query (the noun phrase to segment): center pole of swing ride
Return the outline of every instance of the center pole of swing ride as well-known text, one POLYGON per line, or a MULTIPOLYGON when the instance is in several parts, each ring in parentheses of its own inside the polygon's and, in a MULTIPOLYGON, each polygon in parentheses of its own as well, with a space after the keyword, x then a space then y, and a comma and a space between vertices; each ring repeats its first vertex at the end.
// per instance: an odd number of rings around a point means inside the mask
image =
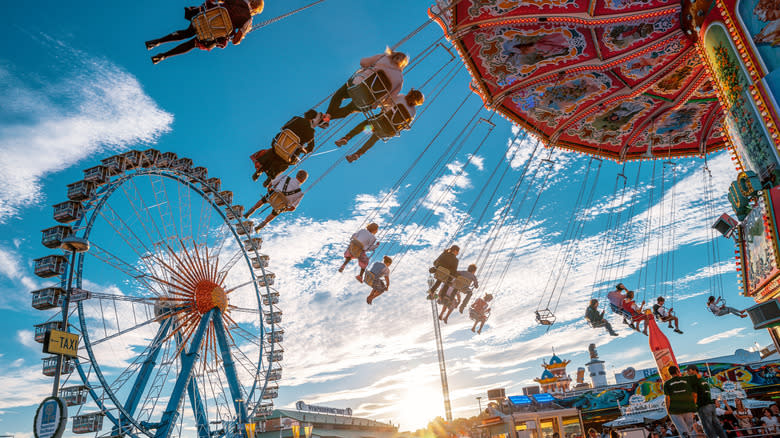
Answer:
MULTIPOLYGON (((435 299, 430 300, 433 320, 434 330, 440 374, 445 412, 445 418, 447 422, 452 422, 452 414, 448 383, 446 372, 446 368, 443 345, 438 315, 438 311, 435 299)), ((434 285, 433 280, 429 278, 429 289, 434 285)))

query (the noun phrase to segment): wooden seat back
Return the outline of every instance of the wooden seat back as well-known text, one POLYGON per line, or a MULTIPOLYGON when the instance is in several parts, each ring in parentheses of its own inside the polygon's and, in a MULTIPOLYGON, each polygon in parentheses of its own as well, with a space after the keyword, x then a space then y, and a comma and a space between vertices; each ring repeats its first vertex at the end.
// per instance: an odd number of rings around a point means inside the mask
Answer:
POLYGON ((375 282, 376 278, 375 274, 369 270, 367 270, 364 275, 364 284, 365 284, 372 288, 375 282))
POLYGON ((463 291, 468 289, 471 283, 471 279, 461 275, 458 275, 454 280, 452 285, 455 290, 459 291, 463 291))
POLYGON ((440 266, 441 267, 436 267, 436 269, 433 274, 435 279, 441 281, 445 282, 449 280, 450 276, 450 272, 449 270, 445 268, 440 266))
POLYGON ((220 38, 227 38, 232 32, 233 26, 228 12, 226 8, 219 6, 213 8, 207 9, 195 16, 191 21, 194 28, 195 28, 198 40, 203 41, 213 41, 220 38))
POLYGON ((286 210, 288 206, 288 201, 284 194, 277 192, 272 192, 268 198, 268 202, 271 206, 274 211, 280 212, 286 210))
POLYGON ((297 154, 302 148, 299 137, 292 131, 288 129, 284 129, 276 138, 273 145, 274 151, 277 155, 289 164, 295 164, 298 162, 298 158, 297 154))
POLYGON ((348 252, 354 257, 358 257, 363 253, 364 249, 362 243, 357 240, 352 239, 350 243, 348 248, 348 252))
POLYGON ((380 71, 376 71, 363 81, 357 84, 349 86, 347 90, 348 94, 357 108, 362 111, 366 111, 378 106, 379 102, 386 98, 389 94, 390 86, 390 82, 384 72, 380 71))
POLYGON ((411 116, 404 105, 392 105, 387 107, 380 113, 368 119, 372 126, 374 134, 382 140, 386 140, 396 136, 403 130, 410 128, 411 116))

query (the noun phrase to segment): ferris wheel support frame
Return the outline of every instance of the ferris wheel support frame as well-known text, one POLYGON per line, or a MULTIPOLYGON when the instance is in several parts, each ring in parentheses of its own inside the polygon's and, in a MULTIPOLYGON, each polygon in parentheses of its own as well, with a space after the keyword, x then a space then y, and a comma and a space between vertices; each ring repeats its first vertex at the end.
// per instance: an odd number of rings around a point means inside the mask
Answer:
POLYGON ((197 360, 200 356, 200 351, 203 339, 209 322, 214 318, 214 314, 220 310, 213 308, 203 315, 191 341, 189 351, 181 356, 181 368, 167 405, 162 415, 159 425, 155 434, 155 438, 168 438, 172 432, 179 415, 179 408, 184 395, 184 391, 191 382, 192 374, 197 360))

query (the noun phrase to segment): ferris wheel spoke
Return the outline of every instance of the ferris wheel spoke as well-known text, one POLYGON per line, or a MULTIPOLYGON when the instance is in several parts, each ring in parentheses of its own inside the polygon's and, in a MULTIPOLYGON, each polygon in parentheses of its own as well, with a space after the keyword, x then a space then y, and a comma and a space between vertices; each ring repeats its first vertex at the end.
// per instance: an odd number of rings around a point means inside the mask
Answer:
POLYGON ((209 227, 214 208, 213 210, 210 203, 205 196, 201 196, 199 221, 196 235, 194 236, 197 240, 198 243, 204 244, 208 241, 209 227))
POLYGON ((191 240, 194 244, 195 240, 192 232, 191 203, 190 188, 181 184, 177 184, 177 192, 179 201, 178 205, 179 209, 179 228, 180 232, 178 236, 182 240, 191 240))
POLYGON ((91 249, 88 254, 94 257, 104 263, 125 274, 139 283, 149 291, 158 296, 163 296, 165 293, 161 290, 156 290, 152 283, 146 280, 155 278, 140 270, 126 261, 103 248, 95 242, 91 242, 91 249))
MULTIPOLYGON (((126 334, 139 329, 153 323, 170 320, 171 317, 183 312, 187 309, 178 309, 174 311, 164 313, 128 328, 117 331, 117 332, 90 342, 91 347, 107 341, 126 334)), ((159 348, 158 344, 155 348, 159 348)))
POLYGON ((235 366, 230 350, 228 339, 229 333, 226 331, 222 317, 218 314, 214 319, 213 324, 222 359, 223 367, 234 405, 238 423, 242 424, 246 423, 246 412, 244 402, 244 398, 236 371, 235 366))
POLYGON ((244 255, 244 252, 240 247, 228 260, 219 271, 218 273, 221 277, 225 277, 228 273, 244 255))
MULTIPOLYGON (((181 368, 166 407, 163 413, 155 438, 168 438, 173 430, 173 428, 179 415, 179 408, 181 404, 185 390, 192 376, 194 367, 197 361, 206 330, 210 322, 214 317, 217 309, 213 309, 202 316, 190 343, 189 351, 184 354, 181 359, 181 368)), ((183 348, 186 344, 186 338, 181 346, 183 348)))
POLYGON ((108 201, 106 202, 103 209, 99 209, 98 213, 114 231, 114 234, 120 237, 136 254, 140 259, 145 254, 152 252, 141 239, 113 208, 108 201))
POLYGON ((147 233, 151 242, 161 242, 165 240, 165 236, 161 231, 153 217, 150 213, 150 209, 140 192, 133 178, 128 181, 128 184, 123 184, 122 187, 126 198, 139 222, 147 233), (151 224, 158 239, 152 238, 151 233, 147 227, 147 224, 151 224), (130 189, 129 193, 127 189, 130 189))
POLYGON ((171 240, 175 240, 179 235, 173 217, 170 206, 171 206, 163 176, 149 174, 152 190, 156 204, 149 207, 152 208, 157 208, 166 242, 171 240))

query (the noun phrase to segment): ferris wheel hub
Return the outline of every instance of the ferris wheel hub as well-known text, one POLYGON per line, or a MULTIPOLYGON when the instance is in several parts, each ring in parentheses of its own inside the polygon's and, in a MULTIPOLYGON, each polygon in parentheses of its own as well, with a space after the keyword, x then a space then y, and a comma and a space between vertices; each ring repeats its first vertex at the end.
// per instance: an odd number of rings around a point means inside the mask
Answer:
POLYGON ((195 299, 195 307, 200 314, 204 314, 216 307, 219 308, 223 313, 227 308, 228 302, 227 295, 224 289, 212 281, 208 280, 200 280, 196 285, 194 293, 195 299))

